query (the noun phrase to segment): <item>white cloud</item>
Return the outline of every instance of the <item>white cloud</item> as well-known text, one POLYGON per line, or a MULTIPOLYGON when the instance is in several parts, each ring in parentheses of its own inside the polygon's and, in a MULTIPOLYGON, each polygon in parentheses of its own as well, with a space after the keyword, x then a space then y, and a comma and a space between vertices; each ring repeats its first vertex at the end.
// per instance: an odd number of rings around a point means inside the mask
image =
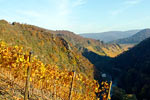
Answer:
POLYGON ((59 26, 65 29, 68 28, 73 29, 73 23, 74 25, 72 18, 72 14, 73 14, 75 9, 80 6, 84 5, 86 2, 85 0, 56 0, 56 8, 57 6, 56 10, 56 14, 54 19, 55 21, 56 19, 55 24, 57 23, 60 24, 55 26, 59 26))
MULTIPOLYGON (((26 23, 35 25, 49 29, 51 29, 56 30, 54 29, 67 30, 75 31, 80 30, 76 27, 78 27, 77 23, 78 21, 76 17, 77 16, 73 16, 74 12, 75 10, 76 12, 76 8, 81 7, 82 7, 82 5, 86 4, 86 1, 88 0, 52 0, 52 1, 47 3, 47 7, 49 5, 46 10, 39 10, 30 8, 26 9, 20 8, 16 10, 12 9, 5 9, 8 10, 3 12, 5 12, 1 18, 5 18, 9 21, 11 22, 16 21, 22 23, 26 23), (76 19, 76 21, 74 20, 71 19, 76 19), (7 12, 9 13, 6 13, 7 12)), ((43 5, 41 5, 42 7, 40 8, 44 8, 43 5)), ((0 11, 1 12, 4 10, 0 11)), ((1 1, 3 0, 0 0, 1 1)))
POLYGON ((84 0, 75 0, 77 1, 73 2, 73 7, 81 6, 82 5, 86 4, 86 1, 84 0))
POLYGON ((135 5, 141 2, 143 0, 126 0, 124 3, 127 5, 135 5))
POLYGON ((122 7, 117 9, 110 12, 111 15, 114 16, 118 15, 124 12, 128 9, 142 2, 142 0, 125 0, 122 4, 121 3, 122 7))
POLYGON ((125 7, 111 11, 110 14, 113 16, 119 15, 120 14, 127 10, 127 9, 131 7, 128 6, 125 6, 125 7))
POLYGON ((73 9, 79 6, 81 6, 85 4, 86 4, 86 0, 57 0, 60 1, 56 3, 58 3, 59 11, 61 15, 67 15, 73 12, 73 9))
POLYGON ((69 4, 70 0, 58 0, 61 1, 57 3, 59 4, 57 4, 59 8, 58 13, 63 16, 64 16, 68 15, 71 11, 71 9, 69 9, 69 4))

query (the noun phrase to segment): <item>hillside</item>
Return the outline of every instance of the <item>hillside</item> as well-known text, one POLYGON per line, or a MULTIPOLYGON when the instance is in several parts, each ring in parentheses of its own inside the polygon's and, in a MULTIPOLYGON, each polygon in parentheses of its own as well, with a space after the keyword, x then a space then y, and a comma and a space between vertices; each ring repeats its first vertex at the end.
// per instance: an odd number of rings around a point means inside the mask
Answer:
POLYGON ((133 93, 137 95, 138 100, 149 100, 150 98, 150 85, 149 87, 150 81, 150 52, 149 54, 150 48, 150 38, 149 38, 143 41, 139 44, 133 48, 117 57, 111 62, 111 66, 113 66, 113 67, 109 69, 112 69, 113 77, 116 78, 116 76, 120 76, 118 80, 118 86, 126 90, 127 93, 133 93), (118 74, 118 75, 116 74, 117 72, 118 74))
POLYGON ((123 49, 120 45, 114 44, 106 44, 98 40, 91 39, 80 37, 82 36, 77 35, 72 32, 66 31, 56 31, 44 29, 36 26, 31 25, 21 24, 15 22, 11 24, 4 20, 0 20, 0 39, 11 45, 19 45, 23 46, 27 50, 33 50, 35 55, 39 59, 45 63, 55 64, 59 66, 61 70, 62 69, 66 68, 69 70, 75 69, 76 71, 81 72, 91 77, 93 77, 94 68, 93 65, 98 61, 90 62, 87 59, 91 59, 92 58, 89 53, 90 51, 97 54, 97 55, 114 57, 128 49, 123 49), (85 53, 89 55, 90 56, 85 56, 85 53))
POLYGON ((99 40, 92 39, 88 38, 84 38, 80 36, 75 34, 75 33, 68 31, 53 31, 52 33, 56 34, 57 36, 61 37, 70 42, 77 48, 79 49, 77 50, 83 53, 89 51, 91 51, 101 56, 105 56, 114 57, 127 50, 128 49, 124 49, 124 48, 117 44, 107 44, 99 40))
POLYGON ((26 90, 26 88, 29 94, 29 96, 27 93, 27 98, 30 100, 68 100, 71 96, 71 100, 99 100, 96 94, 96 93, 103 96, 104 100, 106 99, 108 91, 109 88, 108 83, 104 82, 105 86, 101 87, 104 90, 100 90, 100 86, 97 81, 88 77, 81 73, 78 73, 74 71, 69 71, 66 69, 59 69, 59 66, 50 64, 44 64, 30 53, 29 52, 25 52, 23 47, 19 46, 14 46, 8 45, 4 42, 0 42, 0 94, 0 100, 24 100, 24 95, 26 90), (27 82, 29 83, 28 87, 29 89, 27 89, 26 84, 27 82))
POLYGON ((135 34, 141 30, 130 30, 128 31, 111 31, 107 32, 95 33, 87 33, 81 34, 79 35, 87 38, 92 38, 98 40, 105 41, 103 42, 108 42, 119 39, 129 37, 135 34))
POLYGON ((1 20, 0 23, 0 40, 4 41, 10 45, 18 45, 23 46, 27 51, 31 50, 33 51, 35 56, 39 59, 45 63, 49 63, 50 64, 59 66, 60 69, 68 68, 66 69, 71 70, 73 69, 77 71, 78 72, 82 72, 92 78, 93 76, 94 67, 93 66, 87 59, 83 57, 81 53, 77 52, 77 49, 69 42, 62 38, 50 33, 50 32, 45 29, 40 28, 35 26, 29 25, 24 24, 14 23, 11 24, 4 20, 1 20))
POLYGON ((31 69, 31 77, 29 78, 30 84, 30 90, 29 98, 33 100, 64 100, 68 99, 71 92, 72 96, 72 100, 99 100, 98 96, 106 99, 108 95, 109 85, 107 82, 103 82, 103 84, 101 87, 99 84, 94 78, 95 68, 78 50, 73 44, 67 41, 62 37, 52 34, 52 31, 37 27, 32 25, 20 24, 15 22, 11 24, 4 20, 1 20, 0 23, 0 69, 0 99, 13 100, 23 100, 24 96, 26 79, 27 75, 27 70, 29 66, 31 69), (30 56, 29 51, 33 50, 33 55, 34 56, 30 56), (30 62, 30 57, 32 58, 30 62))
POLYGON ((111 42, 112 43, 125 44, 135 44, 139 43, 145 39, 149 37, 150 37, 150 29, 146 29, 142 30, 135 34, 129 37, 116 40, 111 42))

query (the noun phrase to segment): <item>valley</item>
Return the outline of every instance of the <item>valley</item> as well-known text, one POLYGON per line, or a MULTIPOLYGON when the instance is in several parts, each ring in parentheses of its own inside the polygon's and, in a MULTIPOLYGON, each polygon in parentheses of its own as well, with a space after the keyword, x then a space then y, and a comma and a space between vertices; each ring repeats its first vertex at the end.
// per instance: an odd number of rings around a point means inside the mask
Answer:
POLYGON ((0 100, 150 100, 150 22, 150 5, 150 0, 8 0, 0 0, 0 56, 0 100))
MULTIPOLYGON (((1 56, 0 65, 1 70, 0 75, 1 90, 0 98, 3 98, 3 96, 10 99, 19 98, 22 100, 24 96, 20 91, 24 92, 25 84, 20 82, 26 82, 25 77, 23 73, 27 73, 26 72, 28 65, 32 65, 31 76, 32 81, 30 82, 34 88, 31 88, 33 92, 30 97, 34 100, 38 98, 42 100, 63 98, 66 100, 70 95, 69 90, 74 91, 72 95, 74 97, 76 96, 80 100, 97 100, 99 99, 106 100, 106 98, 111 98, 109 96, 110 84, 112 80, 113 84, 111 94, 112 100, 118 99, 118 95, 122 95, 122 100, 129 100, 127 99, 136 100, 137 97, 138 100, 142 100, 144 98, 150 98, 147 94, 149 87, 148 88, 149 81, 148 77, 149 77, 148 71, 149 61, 149 38, 140 43, 133 44, 105 43, 102 41, 89 38, 85 38, 74 33, 69 31, 61 30, 49 30, 32 25, 16 23, 17 22, 9 23, 5 20, 1 20, 0 23, 1 56), (33 51, 33 61, 28 63, 26 56, 29 56, 28 51, 33 51), (70 86, 73 82, 74 86, 72 87, 77 91, 75 92, 70 86), (14 97, 11 97, 10 93, 13 93, 14 97), (45 90, 46 94, 42 95, 45 90), (62 90, 54 90, 57 88, 62 90), (145 83, 141 82, 142 79, 145 83), (34 91, 41 91, 42 92, 36 92, 34 91), (5 87, 11 85, 11 87, 5 87), (64 94, 64 92, 68 93, 68 94, 64 94), (132 83, 129 85, 130 81, 132 83), (57 95, 54 93, 57 92, 57 95), (15 86, 18 85, 19 87, 15 86)), ((150 32, 146 30, 138 32, 141 34, 146 34, 150 32)), ((145 35, 146 37, 149 35, 145 35)))

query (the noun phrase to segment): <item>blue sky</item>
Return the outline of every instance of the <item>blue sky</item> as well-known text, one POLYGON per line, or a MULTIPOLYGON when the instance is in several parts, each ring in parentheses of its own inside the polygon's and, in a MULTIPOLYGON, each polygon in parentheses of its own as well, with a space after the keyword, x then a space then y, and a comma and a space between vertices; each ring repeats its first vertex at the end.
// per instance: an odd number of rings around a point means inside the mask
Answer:
POLYGON ((39 26, 45 28, 55 30, 69 30, 75 32, 75 33, 98 32, 117 30, 124 30, 137 29, 150 28, 150 0, 0 0, 0 19, 4 19, 10 22, 17 22, 30 24, 39 26))

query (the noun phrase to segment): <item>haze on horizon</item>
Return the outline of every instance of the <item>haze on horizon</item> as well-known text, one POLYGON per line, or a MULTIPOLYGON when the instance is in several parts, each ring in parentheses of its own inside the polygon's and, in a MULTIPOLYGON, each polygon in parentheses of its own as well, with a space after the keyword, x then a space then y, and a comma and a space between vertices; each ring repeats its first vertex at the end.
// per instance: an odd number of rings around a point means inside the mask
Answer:
POLYGON ((150 15, 149 10, 150 12, 150 6, 149 8, 150 1, 148 0, 112 0, 114 1, 106 0, 0 0, 0 5, 1 3, 0 10, 0 19, 4 19, 10 22, 17 22, 30 24, 53 30, 68 30, 72 31, 76 33, 84 33, 109 31, 118 30, 142 29, 146 28, 150 28, 150 15))

